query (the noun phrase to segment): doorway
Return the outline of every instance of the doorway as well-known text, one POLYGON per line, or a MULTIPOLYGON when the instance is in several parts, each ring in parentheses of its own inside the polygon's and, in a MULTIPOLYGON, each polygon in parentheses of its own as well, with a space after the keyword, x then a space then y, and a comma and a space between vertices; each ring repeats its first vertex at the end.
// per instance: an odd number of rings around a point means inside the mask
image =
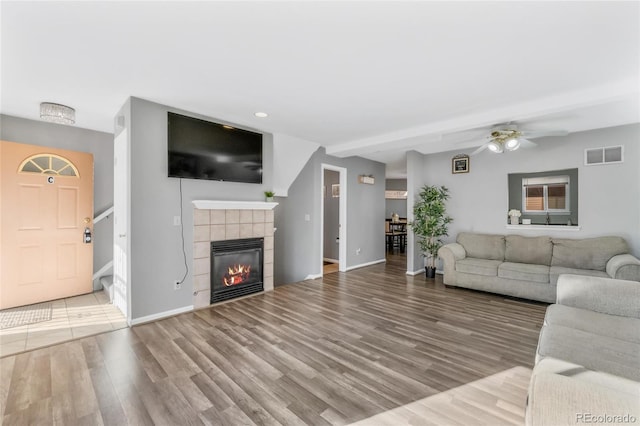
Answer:
POLYGON ((93 154, 4 141, 0 141, 1 178, 0 195, 0 233, 1 239, 0 310, 89 293, 93 292, 93 250, 92 239, 93 217, 93 154))
POLYGON ((322 274, 339 271, 346 272, 346 255, 347 251, 346 228, 347 223, 346 216, 347 184, 346 179, 347 169, 322 163, 321 172, 321 219, 320 270, 322 274))
MULTIPOLYGON (((339 207, 340 203, 339 195, 332 190, 325 192, 323 214, 323 275, 334 272, 338 272, 339 266, 339 207)), ((325 168, 324 173, 324 187, 333 189, 339 186, 340 173, 336 171, 325 168)))

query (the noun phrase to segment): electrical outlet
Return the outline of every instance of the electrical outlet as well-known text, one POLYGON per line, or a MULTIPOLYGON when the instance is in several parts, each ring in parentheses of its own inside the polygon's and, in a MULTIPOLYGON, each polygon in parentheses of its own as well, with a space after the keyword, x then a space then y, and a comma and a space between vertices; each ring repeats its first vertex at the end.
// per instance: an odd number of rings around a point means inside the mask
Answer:
POLYGON ((175 282, 174 280, 174 290, 180 290, 181 288, 181 284, 182 286, 181 282, 176 280, 175 282))
POLYGON ((181 224, 181 217, 179 216, 174 216, 173 219, 173 225, 176 226, 180 226, 181 224))
POLYGON ((356 251, 356 255, 360 255, 361 253, 361 248, 357 248, 356 251))

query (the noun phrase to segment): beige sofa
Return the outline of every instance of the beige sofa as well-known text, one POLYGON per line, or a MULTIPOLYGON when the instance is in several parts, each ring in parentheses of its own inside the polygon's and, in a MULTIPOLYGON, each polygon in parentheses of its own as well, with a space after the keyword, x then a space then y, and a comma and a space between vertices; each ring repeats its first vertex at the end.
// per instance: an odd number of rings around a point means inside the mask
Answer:
POLYGON ((535 366, 532 373, 527 401, 526 425, 630 424, 637 424, 640 420, 640 282, 571 275, 561 275, 557 283, 557 303, 548 307, 538 343, 535 366))
POLYGON ((437 253, 444 263, 444 281, 446 285, 462 287, 552 303, 556 301, 556 284, 560 274, 569 274, 640 281, 640 261, 629 253, 629 248, 624 238, 612 236, 583 239, 563 239, 545 236, 535 237, 527 237, 516 235, 498 235, 467 233, 460 233, 457 237, 456 243, 446 244, 437 253))

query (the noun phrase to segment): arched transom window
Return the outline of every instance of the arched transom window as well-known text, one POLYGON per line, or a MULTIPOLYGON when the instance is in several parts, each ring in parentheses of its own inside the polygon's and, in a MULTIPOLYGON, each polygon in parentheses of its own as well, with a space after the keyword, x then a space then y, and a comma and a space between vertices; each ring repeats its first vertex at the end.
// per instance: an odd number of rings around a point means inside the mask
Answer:
POLYGON ((32 156, 23 161, 18 170, 21 173, 34 173, 52 175, 75 177, 79 177, 79 173, 75 165, 63 157, 53 154, 38 154, 33 156, 32 156))

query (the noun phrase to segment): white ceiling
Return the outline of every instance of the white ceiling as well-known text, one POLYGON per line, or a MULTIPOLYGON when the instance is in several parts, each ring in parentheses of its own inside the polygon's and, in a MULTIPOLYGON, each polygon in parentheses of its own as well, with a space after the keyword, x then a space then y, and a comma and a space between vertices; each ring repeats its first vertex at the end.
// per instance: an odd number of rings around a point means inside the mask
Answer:
POLYGON ((359 155, 388 163, 388 176, 402 176, 404 152, 410 148, 426 153, 472 148, 484 143, 485 128, 512 120, 528 130, 553 129, 576 131, 640 122, 640 2, 634 2, 98 2, 1 2, 1 113, 38 120, 38 103, 49 101, 76 107, 78 127, 113 132, 113 117, 130 95, 264 131, 290 135, 324 145, 333 156, 359 155), (256 110, 270 113, 266 120, 254 117, 256 110))

